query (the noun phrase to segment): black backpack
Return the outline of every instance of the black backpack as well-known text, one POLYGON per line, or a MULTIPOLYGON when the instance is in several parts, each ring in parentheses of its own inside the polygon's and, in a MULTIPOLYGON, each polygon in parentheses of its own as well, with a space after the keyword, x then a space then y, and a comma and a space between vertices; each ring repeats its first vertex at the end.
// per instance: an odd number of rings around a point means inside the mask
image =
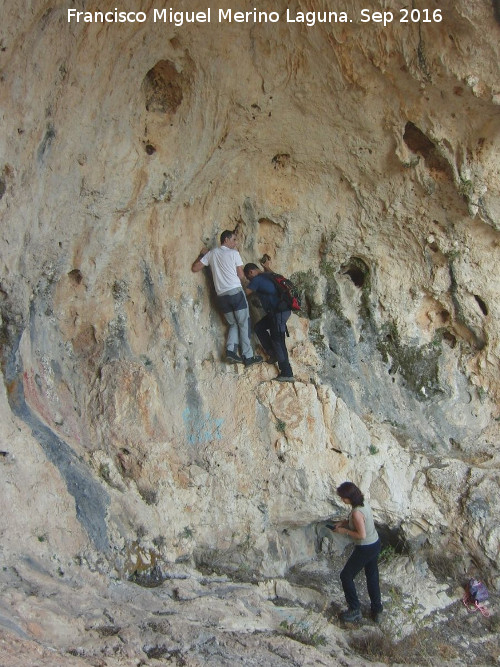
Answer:
POLYGON ((276 287, 279 299, 279 303, 276 309, 276 312, 282 312, 288 310, 295 312, 301 311, 301 308, 299 290, 294 283, 280 274, 270 272, 266 272, 263 274, 270 279, 276 287))

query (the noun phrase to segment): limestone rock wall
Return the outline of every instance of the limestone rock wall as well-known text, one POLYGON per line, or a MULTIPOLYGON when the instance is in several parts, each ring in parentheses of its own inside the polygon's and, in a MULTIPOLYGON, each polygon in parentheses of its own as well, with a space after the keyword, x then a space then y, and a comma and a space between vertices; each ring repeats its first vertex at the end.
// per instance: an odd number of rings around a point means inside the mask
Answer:
MULTIPOLYGON (((236 572, 274 575, 313 553, 310 524, 339 510, 330 504, 337 483, 352 478, 369 493, 380 523, 397 531, 413 550, 424 544, 462 546, 493 576, 498 558, 499 240, 500 26, 495 2, 442 1, 442 22, 377 24, 248 24, 203 25, 67 23, 66 5, 32 1, 26 9, 7 0, 1 28, 2 126, 0 158, 2 371, 2 487, 13 513, 1 517, 5 553, 82 554, 91 564, 106 563, 126 575, 140 566, 182 558, 236 572), (303 292, 304 314, 291 319, 289 345, 297 383, 284 386, 271 382, 276 370, 264 365, 244 370, 222 364, 225 328, 215 309, 210 277, 189 272, 201 245, 213 245, 224 228, 237 228, 243 260, 253 261, 268 252, 275 269, 293 277, 303 292)), ((350 0, 343 9, 358 18, 364 3, 350 0)), ((323 11, 322 2, 308 1, 308 11, 323 11)), ((198 1, 178 9, 206 10, 198 1)), ((95 10, 77 1, 78 10, 95 10)))

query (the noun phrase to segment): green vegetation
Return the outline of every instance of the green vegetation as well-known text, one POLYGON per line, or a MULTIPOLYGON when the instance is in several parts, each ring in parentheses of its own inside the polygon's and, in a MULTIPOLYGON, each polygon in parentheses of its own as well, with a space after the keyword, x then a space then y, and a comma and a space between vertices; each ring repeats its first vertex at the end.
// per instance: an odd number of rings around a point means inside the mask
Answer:
POLYGON ((350 646, 365 658, 371 661, 379 661, 385 664, 408 664, 431 665, 438 664, 438 661, 456 659, 459 655, 458 650, 452 646, 439 640, 430 628, 413 633, 399 641, 395 641, 385 633, 377 633, 373 632, 353 637, 349 641, 350 646))
POLYGON ((379 558, 379 564, 387 564, 393 561, 397 557, 397 553, 395 547, 391 545, 385 545, 381 550, 379 558))
POLYGON ((384 325, 380 333, 377 348, 387 364, 390 360, 392 364, 389 372, 393 375, 399 373, 403 377, 408 388, 413 390, 419 400, 425 400, 442 392, 439 382, 439 359, 441 355, 441 335, 437 333, 433 341, 423 346, 406 346, 402 344, 395 324, 391 322, 384 325))
POLYGON ((185 526, 183 530, 179 535, 180 537, 185 539, 189 539, 193 538, 194 534, 194 530, 190 527, 189 526, 185 526))
POLYGON ((277 419, 276 422, 276 427, 277 431, 281 433, 285 433, 286 427, 286 422, 280 419, 277 419))
POLYGON ((99 467, 99 474, 101 478, 109 484, 111 483, 111 473, 110 468, 108 463, 101 463, 99 467))

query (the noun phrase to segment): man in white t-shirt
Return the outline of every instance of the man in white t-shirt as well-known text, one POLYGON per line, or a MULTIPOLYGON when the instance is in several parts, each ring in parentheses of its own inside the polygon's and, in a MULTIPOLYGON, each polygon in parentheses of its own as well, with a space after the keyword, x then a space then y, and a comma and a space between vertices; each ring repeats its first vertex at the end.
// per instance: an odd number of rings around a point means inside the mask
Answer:
POLYGON ((192 266, 192 271, 197 272, 209 266, 211 270, 217 297, 218 308, 225 318, 229 326, 229 330, 226 345, 226 361, 230 363, 243 363, 247 366, 264 361, 261 357, 255 355, 251 346, 249 338, 249 312, 248 305, 241 281, 244 280, 243 263, 240 255, 236 248, 237 242, 236 233, 225 229, 220 238, 220 246, 206 252, 202 251, 192 266), (238 346, 240 347, 242 357, 238 353, 238 346))

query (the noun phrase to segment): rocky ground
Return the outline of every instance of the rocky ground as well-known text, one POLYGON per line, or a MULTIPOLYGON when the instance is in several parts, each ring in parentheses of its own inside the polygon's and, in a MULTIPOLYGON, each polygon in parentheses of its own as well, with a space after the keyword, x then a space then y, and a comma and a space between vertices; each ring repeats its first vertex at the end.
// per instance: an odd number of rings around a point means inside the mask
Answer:
MULTIPOLYGON (((0 664, 10 667, 33 665, 360 665, 370 660, 387 664, 497 664, 497 618, 467 613, 460 600, 467 575, 487 576, 495 612, 500 588, 500 300, 500 23, 499 0, 412 0, 411 22, 395 20, 390 26, 359 21, 367 0, 348 0, 349 23, 165 23, 69 22, 64 2, 3 0, 0 27, 0 492, 0 664), (202 247, 215 247, 224 228, 236 230, 243 263, 270 255, 273 268, 293 279, 302 295, 303 314, 290 317, 288 345, 296 382, 280 384, 273 366, 234 367, 223 363, 226 325, 215 309, 213 282, 206 271, 194 276, 190 266, 202 247), (316 553, 303 527, 329 515, 336 486, 348 478, 361 486, 383 528, 403 535, 409 556, 388 550, 381 570, 386 611, 379 628, 368 621, 349 629, 338 624, 340 554, 316 553), (155 572, 130 581, 139 560, 155 572)), ((178 8, 206 11, 205 0, 177 0, 178 8)), ((406 11, 407 0, 383 0, 397 17, 406 11)), ((294 4, 322 11, 325 1, 309 0, 294 4)), ((282 19, 291 2, 275 0, 282 19)), ((111 0, 100 0, 100 9, 115 8, 111 0)))
POLYGON ((466 611, 461 601, 461 582, 440 572, 437 578, 428 566, 386 549, 381 565, 384 614, 378 625, 368 619, 367 595, 362 580, 359 585, 365 617, 361 623, 346 627, 337 618, 343 604, 338 575, 344 557, 324 550, 317 558, 292 569, 285 578, 263 581, 235 581, 220 573, 202 573, 183 563, 156 571, 156 578, 141 578, 140 583, 109 578, 80 564, 22 560, 14 567, 4 567, 1 576, 2 600, 0 610, 0 665, 7 667, 47 666, 54 667, 82 666, 107 667, 150 665, 220 666, 240 664, 249 666, 330 665, 398 664, 413 665, 494 665, 499 661, 497 600, 495 595, 489 602, 490 618, 466 611))

